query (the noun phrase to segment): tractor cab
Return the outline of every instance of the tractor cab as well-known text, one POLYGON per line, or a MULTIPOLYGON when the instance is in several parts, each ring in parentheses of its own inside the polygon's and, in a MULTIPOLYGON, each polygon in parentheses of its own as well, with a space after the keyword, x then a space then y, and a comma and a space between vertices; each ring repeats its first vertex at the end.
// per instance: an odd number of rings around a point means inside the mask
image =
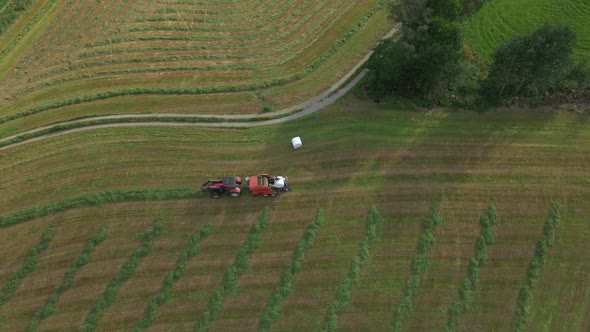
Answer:
POLYGON ((211 179, 206 182, 202 184, 201 189, 204 192, 209 192, 212 198, 218 198, 225 194, 226 194, 232 197, 236 197, 240 196, 241 190, 240 186, 241 184, 241 178, 237 176, 231 176, 229 177, 224 177, 220 179, 211 179))

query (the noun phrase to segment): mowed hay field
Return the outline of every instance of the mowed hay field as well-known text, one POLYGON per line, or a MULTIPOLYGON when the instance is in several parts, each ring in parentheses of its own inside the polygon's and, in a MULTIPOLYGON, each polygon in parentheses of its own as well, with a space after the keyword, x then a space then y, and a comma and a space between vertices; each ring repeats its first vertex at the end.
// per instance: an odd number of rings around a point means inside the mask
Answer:
POLYGON ((491 62, 491 57, 496 47, 516 35, 531 33, 543 24, 548 23, 568 26, 577 34, 577 43, 574 49, 574 55, 577 60, 589 59, 590 55, 590 26, 588 22, 590 18, 590 3, 585 0, 567 0, 563 1, 543 0, 523 0, 519 1, 503 0, 493 0, 485 3, 480 10, 473 15, 465 22, 463 31, 466 40, 474 54, 487 62, 491 62))
POLYGON ((0 137, 48 124, 87 115, 153 112, 192 114, 249 114, 289 107, 307 100, 331 86, 355 65, 391 27, 387 20, 387 12, 380 0, 352 1, 328 0, 324 1, 292 0, 281 1, 259 0, 198 1, 130 0, 87 1, 54 0, 35 2, 0 38, 0 137))
POLYGON ((0 150, 0 252, 1 330, 26 330, 37 313, 39 330, 74 330, 86 323, 94 306, 104 308, 95 326, 99 330, 129 330, 144 319, 148 330, 189 330, 204 323, 211 330, 256 330, 267 305, 296 252, 302 259, 292 275, 270 330, 319 330, 325 323, 325 313, 337 296, 339 284, 358 273, 347 293, 351 299, 336 313, 341 330, 388 330, 401 301, 417 255, 416 246, 432 201, 438 202, 438 213, 444 220, 430 233, 435 240, 427 255, 430 265, 420 275, 420 284, 412 298, 413 312, 402 321, 403 330, 440 330, 446 325, 448 305, 456 301, 480 232, 480 217, 493 199, 499 220, 493 227, 494 242, 488 246, 488 261, 479 271, 479 287, 471 294, 472 304, 459 318, 460 330, 509 330, 520 290, 524 286, 528 265, 532 260, 553 200, 559 200, 561 221, 531 296, 529 330, 587 331, 590 327, 590 156, 588 115, 572 113, 499 113, 392 111, 349 96, 319 113, 282 125, 239 129, 150 127, 93 129, 0 150), (212 199, 197 189, 208 178, 226 175, 248 176, 260 172, 287 175, 294 190, 274 198, 251 197, 247 192, 238 198, 212 199), (67 288, 58 286, 91 237, 103 226, 107 237, 90 251, 86 264, 77 267, 67 288), (367 250, 367 218, 373 206, 381 215, 367 250), (304 249, 299 244, 310 238, 308 229, 320 211, 324 214, 313 233, 313 242, 304 249), (12 292, 6 291, 10 279, 27 264, 32 267, 21 274, 12 292), (116 284, 118 289, 107 306, 100 296, 116 284), (304 146, 294 151, 289 143, 292 136, 301 136, 304 146), (52 309, 40 310, 56 289, 52 309), (202 227, 210 227, 208 233, 192 241, 202 227), (39 246, 44 232, 46 245, 39 246))

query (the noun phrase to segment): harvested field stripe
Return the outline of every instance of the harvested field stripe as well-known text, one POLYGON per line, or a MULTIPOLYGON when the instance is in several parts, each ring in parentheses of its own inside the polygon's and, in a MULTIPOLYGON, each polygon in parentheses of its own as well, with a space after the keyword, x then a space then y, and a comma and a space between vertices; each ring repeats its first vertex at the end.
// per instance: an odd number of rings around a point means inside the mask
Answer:
POLYGON ((555 239, 555 232, 560 223, 560 204, 556 201, 553 202, 543 228, 543 233, 537 243, 534 255, 528 268, 524 286, 520 290, 518 295, 516 308, 514 314, 512 326, 512 331, 525 331, 526 329, 530 313, 530 304, 532 300, 532 292, 538 280, 541 270, 546 262, 548 249, 553 246, 555 239))
POLYGON ((200 189, 187 187, 167 188, 143 188, 100 191, 67 198, 49 203, 18 210, 8 215, 0 217, 0 229, 41 217, 79 207, 100 206, 111 203, 129 201, 166 200, 182 199, 198 197, 202 195, 200 189))
POLYGON ((469 309, 472 301, 471 296, 472 292, 476 290, 479 286, 479 272, 481 267, 485 266, 488 258, 488 246, 493 243, 493 227, 497 222, 496 208, 492 202, 488 208, 484 212, 480 218, 481 230, 480 234, 477 238, 475 248, 476 255, 470 261, 468 265, 468 272, 459 289, 459 299, 450 305, 447 311, 448 317, 447 324, 444 331, 458 331, 458 326, 460 315, 469 309))
POLYGON ((430 208, 429 214, 422 222, 423 231, 417 242, 416 249, 417 254, 411 263, 412 274, 404 286, 403 297, 398 307, 393 315, 391 326, 391 331, 401 331, 403 320, 412 313, 412 304, 413 298, 420 286, 420 274, 426 271, 429 265, 428 255, 430 249, 436 240, 432 233, 438 224, 443 223, 443 218, 437 214, 438 204, 434 201, 430 208))
POLYGON ((36 331, 41 320, 45 319, 54 313, 59 298, 64 292, 72 287, 72 285, 76 271, 88 263, 90 259, 90 254, 93 252, 94 248, 107 238, 107 234, 105 231, 106 227, 103 226, 90 237, 80 255, 71 263, 62 280, 54 289, 52 293, 41 307, 37 311, 34 315, 26 331, 36 331))
POLYGON ((342 314, 348 305, 350 304, 352 288, 359 279, 360 271, 369 256, 369 247, 376 237, 376 226, 380 219, 380 214, 374 206, 370 211, 366 219, 366 233, 364 237, 359 243, 356 255, 351 262, 347 276, 340 283, 337 288, 334 301, 328 306, 323 323, 322 331, 336 331, 338 328, 338 315, 342 314))
POLYGON ((163 211, 156 219, 153 225, 148 228, 145 232, 135 235, 143 239, 141 246, 135 249, 130 257, 111 281, 106 288, 104 292, 100 295, 95 304, 87 315, 85 323, 77 330, 81 331, 94 331, 102 317, 104 310, 112 305, 117 297, 120 285, 132 277, 141 258, 147 255, 152 250, 154 239, 161 235, 163 226, 162 223, 164 219, 163 211))
POLYGON ((48 248, 49 243, 52 239, 56 230, 56 224, 54 223, 49 226, 42 234, 42 238, 29 252, 25 259, 25 261, 11 276, 7 283, 3 287, 0 293, 0 308, 6 303, 15 292, 19 285, 21 280, 31 273, 35 268, 40 254, 48 248))
POLYGON ((288 76, 256 82, 227 85, 200 86, 179 88, 152 88, 148 87, 126 88, 115 90, 107 91, 91 95, 80 96, 46 105, 36 107, 17 113, 0 118, 0 124, 31 115, 62 107, 87 103, 94 101, 107 99, 121 96, 154 94, 157 95, 174 95, 176 94, 195 95, 216 93, 250 91, 288 84, 301 79, 315 72, 333 56, 354 36, 367 24, 370 19, 382 9, 382 3, 379 3, 361 18, 358 23, 341 38, 333 44, 331 48, 318 57, 310 64, 297 73, 288 76))
POLYGON ((206 224, 193 233, 189 238, 187 245, 179 256, 173 269, 166 276, 162 283, 162 286, 158 293, 151 298, 146 307, 142 316, 138 321, 133 328, 133 331, 142 331, 151 326, 153 322, 157 319, 159 306, 167 302, 171 290, 175 282, 185 275, 185 265, 188 260, 196 255, 199 251, 199 241, 208 236, 212 225, 206 224))
POLYGON ((265 208, 260 216, 252 226, 249 232, 248 237, 244 244, 240 248, 235 257, 234 262, 224 273, 222 284, 214 292, 207 307, 197 322, 194 326, 194 331, 207 331, 210 322, 216 319, 221 309, 225 297, 234 294, 237 289, 237 280, 247 268, 249 256, 258 246, 260 241, 260 235, 265 228, 268 220, 268 208, 265 208))
POLYGON ((312 222, 307 226, 301 239, 293 251, 292 259, 287 266, 281 277, 279 284, 271 295, 259 322, 259 331, 266 331, 270 330, 273 321, 279 316, 281 309, 281 301, 293 291, 292 286, 292 282, 296 273, 300 271, 303 262, 307 252, 313 245, 315 238, 315 234, 324 223, 324 216, 323 209, 319 208, 316 216, 312 222))

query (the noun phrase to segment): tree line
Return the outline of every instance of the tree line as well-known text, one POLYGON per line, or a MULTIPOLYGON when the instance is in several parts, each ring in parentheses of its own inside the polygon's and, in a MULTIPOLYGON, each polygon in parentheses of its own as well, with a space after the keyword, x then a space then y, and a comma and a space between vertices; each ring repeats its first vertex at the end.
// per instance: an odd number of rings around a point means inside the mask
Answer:
POLYGON ((367 64, 369 76, 364 89, 373 100, 380 102, 392 96, 401 96, 423 101, 429 104, 467 106, 495 104, 514 96, 541 97, 570 88, 590 88, 590 69, 586 63, 574 61, 573 54, 576 38, 574 31, 567 26, 544 24, 531 34, 516 36, 497 47, 492 56, 492 63, 482 68, 466 57, 464 49, 460 25, 461 20, 480 7, 485 0, 472 1, 464 0, 391 0, 388 5, 390 20, 402 23, 402 39, 388 38, 376 46, 367 64), (483 69, 483 76, 479 73, 483 69))

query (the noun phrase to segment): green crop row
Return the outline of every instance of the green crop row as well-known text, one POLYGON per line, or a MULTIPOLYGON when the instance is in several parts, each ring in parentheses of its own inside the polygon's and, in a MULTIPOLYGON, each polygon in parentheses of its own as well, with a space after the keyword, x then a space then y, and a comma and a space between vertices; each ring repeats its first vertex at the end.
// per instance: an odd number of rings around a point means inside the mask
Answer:
POLYGON ((325 315, 322 327, 322 331, 336 331, 338 327, 338 315, 342 314, 346 308, 350 303, 352 289, 359 277, 361 268, 369 256, 369 247, 376 237, 376 227, 381 217, 377 209, 373 207, 366 218, 366 232, 363 238, 359 243, 356 256, 352 259, 348 273, 344 279, 340 283, 337 288, 334 301, 329 305, 325 315))
POLYGON ((162 283, 162 286, 158 293, 154 295, 148 303, 141 318, 137 322, 133 328, 133 331, 141 331, 149 327, 156 320, 158 313, 158 308, 163 304, 167 302, 169 298, 170 292, 175 282, 185 275, 185 266, 187 261, 196 255, 199 251, 199 241, 208 236, 212 225, 206 224, 191 235, 186 246, 177 259, 176 263, 172 270, 167 274, 162 283))
MULTIPOLYGON (((213 16, 209 15, 205 17, 201 14, 192 18, 180 18, 179 16, 165 17, 158 16, 145 19, 140 18, 135 20, 137 22, 147 21, 148 22, 174 22, 181 21, 185 22, 214 23, 214 25, 206 26, 190 26, 185 25, 181 26, 144 26, 130 29, 129 31, 146 31, 142 29, 164 30, 167 28, 180 28, 187 31, 221 31, 225 32, 238 31, 249 31, 260 27, 271 26, 272 21, 281 14, 284 16, 289 15, 293 9, 292 8, 295 4, 295 0, 289 0, 278 3, 268 2, 264 8, 258 10, 252 15, 245 17, 240 17, 234 19, 235 26, 223 19, 228 16, 213 16), (243 23, 254 22, 254 26, 243 23), (279 9, 278 5, 282 5, 279 9)), ((308 1, 304 3, 300 1, 296 3, 300 7, 305 7, 308 1)), ((285 23, 290 20, 281 20, 281 23, 285 23)))
POLYGON ((323 209, 319 208, 316 216, 312 222, 307 226, 300 241, 296 246, 293 252, 292 259, 287 266, 282 275, 278 285, 271 295, 259 322, 259 331, 266 331, 270 330, 273 321, 277 319, 281 310, 281 301, 294 290, 292 288, 292 283, 296 273, 300 271, 303 262, 307 252, 313 245, 316 233, 324 223, 324 216, 323 209))
POLYGON ((201 315, 194 327, 194 331, 207 331, 210 322, 216 319, 221 308, 225 297, 234 294, 237 290, 237 280, 247 268, 249 256, 259 245, 260 239, 260 235, 265 228, 268 220, 268 208, 265 208, 260 216, 252 226, 248 234, 248 238, 238 251, 235 257, 233 264, 225 271, 222 283, 214 292, 207 307, 201 315))
POLYGON ((33 0, 21 0, 19 1, 0 1, 0 34, 2 34, 8 26, 16 20, 24 10, 32 4, 33 0))
POLYGON ((66 198, 46 204, 34 206, 16 211, 8 215, 0 217, 0 229, 41 217, 65 211, 73 208, 93 206, 102 206, 106 204, 117 202, 128 201, 167 200, 193 198, 202 195, 200 188, 182 187, 168 189, 160 188, 142 188, 128 189, 108 190, 88 193, 73 197, 66 198))
POLYGON ((544 224, 542 237, 538 240, 532 260, 528 268, 524 286, 520 290, 518 295, 517 304, 514 314, 512 328, 513 331, 525 331, 528 321, 530 313, 530 304, 532 300, 532 292, 535 285, 538 280, 541 270, 546 262, 548 249, 553 246, 555 239, 555 232, 560 223, 560 206, 557 201, 553 201, 547 218, 544 224))
POLYGON ((54 313, 59 298, 64 292, 72 287, 72 285, 76 271, 85 265, 90 261, 90 255, 96 246, 102 242, 107 238, 107 234, 105 231, 105 227, 103 226, 90 237, 81 253, 71 264, 64 275, 62 280, 54 289, 52 293, 41 307, 37 311, 34 315, 26 331, 36 331, 41 320, 45 319, 54 313))
POLYGON ((3 287, 0 293, 0 308, 8 301, 15 292, 22 279, 29 275, 35 268, 39 257, 42 252, 46 250, 56 231, 56 224, 51 224, 42 234, 41 239, 38 243, 34 245, 25 258, 25 262, 11 275, 7 283, 3 287))
POLYGON ((141 258, 149 254, 153 247, 155 239, 161 235, 163 227, 164 213, 161 213, 155 220, 154 224, 144 232, 135 235, 143 240, 141 245, 134 250, 132 254, 115 276, 109 283, 104 291, 99 297, 87 316, 84 324, 80 326, 79 331, 94 331, 103 315, 104 310, 113 304, 118 294, 120 286, 126 281, 132 277, 139 263, 141 258))
POLYGON ((391 331, 401 331, 403 320, 410 315, 413 309, 412 306, 413 298, 420 286, 420 274, 426 271, 430 264, 428 257, 429 251, 435 241, 433 232, 437 225, 441 224, 443 221, 442 217, 437 213, 438 205, 436 202, 432 202, 428 216, 423 220, 422 225, 423 230, 417 242, 416 248, 417 254, 411 263, 412 274, 406 282, 404 287, 402 300, 393 315, 391 326, 391 331))
MULTIPOLYGON (((29 19, 24 27, 20 29, 16 35, 12 38, 8 44, 2 45, 2 49, 0 52, 0 59, 4 59, 13 49, 33 28, 45 15, 56 3, 56 0, 47 0, 43 5, 43 6, 35 16, 29 19)), ((2 76, 3 72, 6 68, 0 68, 0 76, 2 76)))
POLYGON ((450 305, 447 311, 448 317, 445 331, 457 331, 459 318, 462 313, 468 310, 471 304, 471 295, 479 286, 479 278, 480 268, 486 264, 488 256, 488 246, 493 243, 493 227, 497 222, 497 217, 495 205, 494 206, 493 201, 480 218, 481 231, 476 240, 475 249, 475 257, 471 259, 468 265, 468 272, 459 289, 459 299, 450 305))

